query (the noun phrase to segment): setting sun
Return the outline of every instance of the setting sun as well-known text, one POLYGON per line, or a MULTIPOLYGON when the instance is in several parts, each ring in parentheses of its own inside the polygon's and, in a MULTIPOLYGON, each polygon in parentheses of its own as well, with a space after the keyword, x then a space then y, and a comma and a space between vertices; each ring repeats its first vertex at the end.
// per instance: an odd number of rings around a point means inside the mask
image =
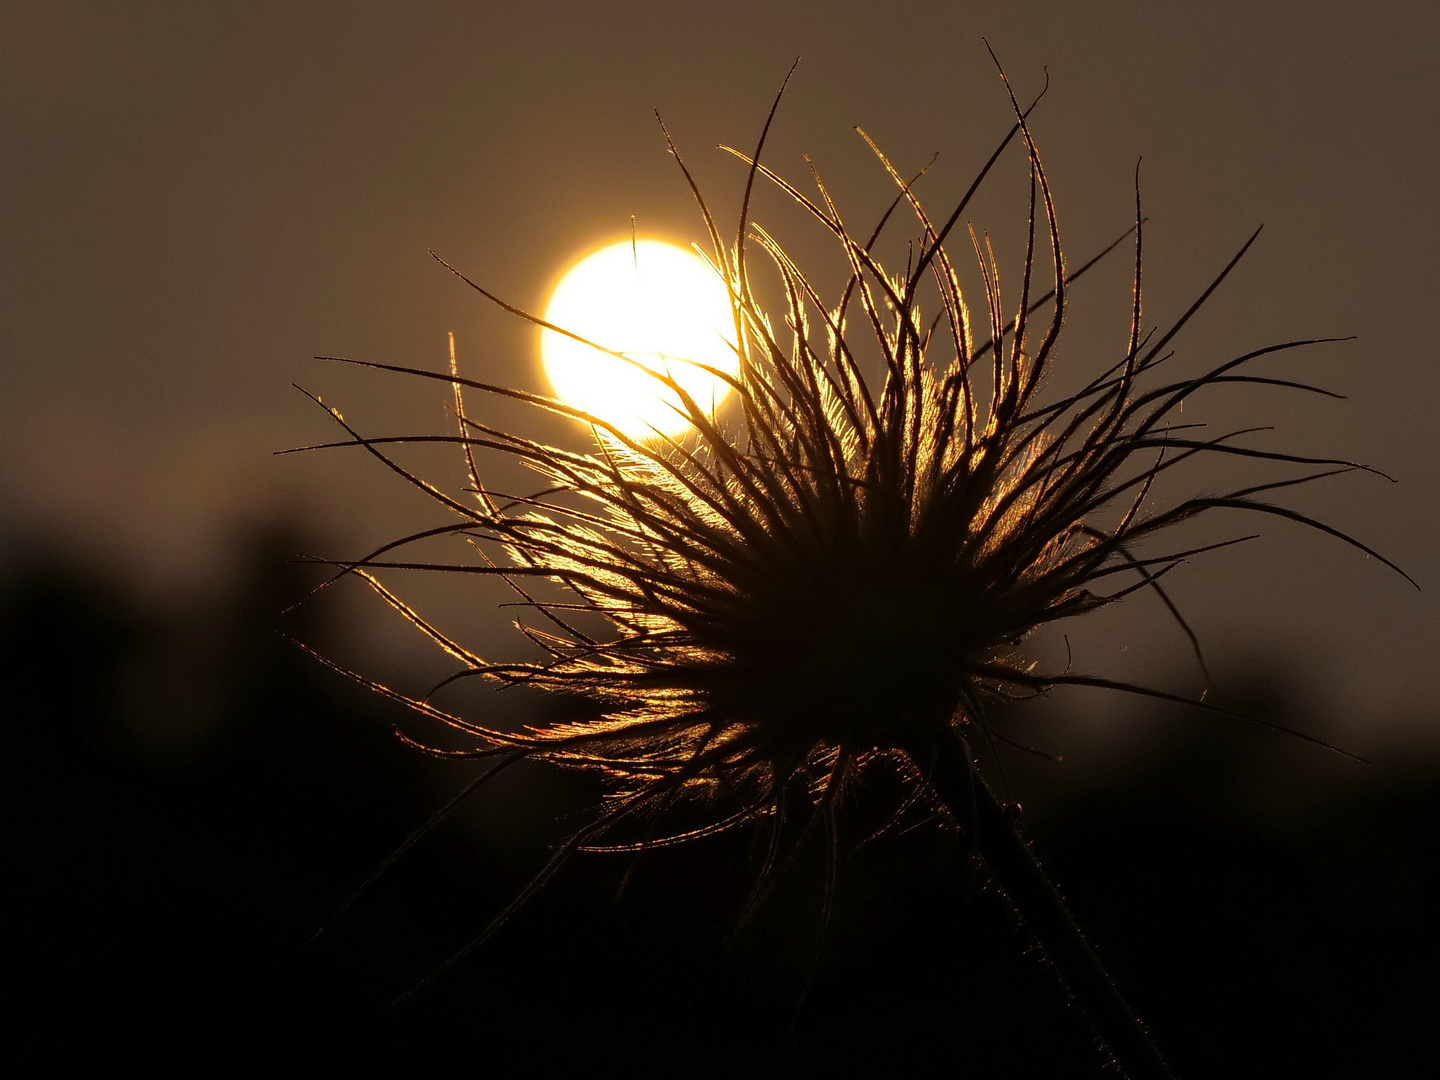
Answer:
POLYGON ((713 269, 691 251, 663 241, 626 239, 604 247, 581 259, 561 277, 546 305, 545 321, 636 361, 632 364, 550 329, 541 332, 541 358, 554 395, 637 438, 680 434, 690 428, 677 395, 646 369, 669 375, 705 410, 713 412, 731 389, 707 367, 736 376, 739 362, 734 347, 734 318, 727 287, 713 269))

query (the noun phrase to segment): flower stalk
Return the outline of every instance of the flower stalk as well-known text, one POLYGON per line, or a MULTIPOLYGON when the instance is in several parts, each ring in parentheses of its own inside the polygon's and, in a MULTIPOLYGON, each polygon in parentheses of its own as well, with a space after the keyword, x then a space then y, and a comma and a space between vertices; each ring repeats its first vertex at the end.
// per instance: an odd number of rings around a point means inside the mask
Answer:
POLYGON ((953 820, 964 823, 967 837, 1003 892, 1014 905, 1072 997, 1123 1073, 1132 1080, 1175 1080, 1175 1076, 1073 918, 1057 890, 1018 831, 1014 818, 974 768, 968 748, 959 734, 951 732, 909 751, 912 760, 932 762, 925 779, 953 820))

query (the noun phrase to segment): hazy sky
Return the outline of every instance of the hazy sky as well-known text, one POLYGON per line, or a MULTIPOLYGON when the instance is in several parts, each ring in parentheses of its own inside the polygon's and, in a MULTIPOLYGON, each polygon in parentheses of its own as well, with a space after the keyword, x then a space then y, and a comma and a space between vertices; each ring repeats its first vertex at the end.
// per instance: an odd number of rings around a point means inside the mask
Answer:
MULTIPOLYGON (((907 170, 942 152, 924 191, 938 204, 954 197, 1009 123, 1006 100, 980 39, 987 36, 1024 94, 1052 81, 1035 122, 1073 264, 1129 224, 1134 161, 1144 155, 1150 320, 1177 314, 1259 222, 1267 229, 1249 258, 1184 339, 1176 362, 1199 366, 1287 337, 1356 334, 1358 341, 1300 355, 1272 368, 1349 394, 1346 403, 1241 393, 1205 420, 1276 424, 1269 445, 1368 461, 1396 475, 1398 486, 1353 476, 1290 498, 1394 557, 1428 590, 1419 594, 1363 556, 1279 522, 1263 522, 1261 541, 1176 574, 1175 591, 1203 634, 1227 644, 1232 668, 1279 650, 1301 657, 1308 690, 1329 712, 1382 721, 1429 707, 1437 689, 1440 470, 1432 447, 1440 366, 1434 342, 1439 13, 1435 4, 683 3, 9 3, 0 8, 0 486, 7 534, 56 539, 160 596, 177 593, 224 569, 226 532, 266 514, 300 515, 337 544, 386 539, 427 511, 376 468, 354 456, 271 458, 271 451, 329 436, 323 417, 289 385, 309 386, 372 432, 437 428, 445 419, 434 387, 314 364, 317 352, 438 366, 451 329, 470 373, 537 388, 533 332, 481 302, 428 257, 429 247, 516 302, 538 307, 554 274, 581 252, 630 229, 689 243, 703 233, 651 114, 658 107, 722 214, 732 214, 743 173, 715 144, 751 144, 789 62, 804 57, 777 123, 770 161, 798 179, 809 151, 859 222, 884 204, 887 182, 851 128, 859 123, 907 170)), ((1121 263, 1076 294, 1074 335, 1064 361, 1082 369, 1126 333, 1125 268, 1121 263)), ((1107 627, 1090 668, 1174 661, 1184 646, 1145 603, 1107 627)), ((794 211, 767 197, 760 215, 809 255, 832 257, 794 211)), ((1013 197, 977 207, 977 225, 1014 229, 1013 197)))

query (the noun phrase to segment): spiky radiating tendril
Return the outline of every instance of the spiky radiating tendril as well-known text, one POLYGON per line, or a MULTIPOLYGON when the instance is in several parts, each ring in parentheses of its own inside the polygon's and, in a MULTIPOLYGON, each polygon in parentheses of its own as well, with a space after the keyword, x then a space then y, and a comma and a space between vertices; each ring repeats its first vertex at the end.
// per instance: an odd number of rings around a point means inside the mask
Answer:
MULTIPOLYGON (((354 360, 344 362, 442 381, 453 387, 458 434, 370 439, 330 409, 349 437, 325 446, 360 446, 454 513, 455 522, 402 538, 337 568, 336 578, 354 574, 462 666, 456 675, 561 692, 592 703, 588 719, 513 732, 490 727, 349 672, 358 680, 474 741, 469 749, 430 752, 510 763, 527 758, 604 772, 613 793, 461 957, 499 926, 576 850, 651 850, 759 821, 771 836, 751 900, 757 900, 792 848, 823 832, 833 876, 838 807, 860 771, 880 761, 896 766, 996 864, 984 845, 989 792, 973 767, 969 744, 983 736, 989 703, 1066 684, 1108 687, 1179 701, 1178 695, 1072 672, 1042 673, 1016 651, 1035 629, 1096 610, 1141 589, 1155 592, 1194 641, 1160 580, 1188 558, 1250 537, 1153 553, 1149 543, 1175 526, 1221 508, 1287 518, 1337 537, 1395 568, 1379 554, 1327 525, 1258 496, 1364 466, 1242 445, 1243 430, 1211 438, 1172 420, 1182 401, 1210 387, 1237 382, 1324 393, 1315 386, 1245 371, 1256 359, 1332 339, 1293 340, 1242 354, 1196 377, 1157 380, 1172 341, 1250 247, 1258 229, 1187 312, 1159 336, 1142 325, 1142 234, 1137 182, 1132 319, 1125 352, 1079 391, 1045 402, 1039 393, 1056 351, 1072 280, 1095 262, 1067 275, 1052 193, 1023 110, 1011 93, 1016 120, 947 219, 932 221, 908 181, 869 143, 899 192, 868 239, 857 239, 817 174, 814 199, 759 162, 775 108, 752 155, 736 239, 728 244, 667 133, 665 138, 696 198, 734 308, 739 375, 706 369, 733 388, 738 416, 714 416, 665 373, 642 368, 675 396, 693 432, 639 438, 588 412, 538 394, 462 378, 454 356, 445 372, 354 360), (500 577, 537 618, 521 631, 546 654, 542 661, 488 662, 436 628, 375 576, 395 568, 500 577), (984 292, 983 320, 972 317, 949 245, 977 189, 1017 136, 1029 162, 1029 214, 1018 302, 1007 309, 989 239, 968 235, 984 292), (749 218, 755 180, 774 184, 835 238, 850 271, 837 301, 828 302, 772 235, 749 218), (1285 478, 1153 508, 1151 484, 1183 462, 1216 454, 1304 468, 1285 478), (486 424, 466 411, 465 390, 509 398, 588 424, 597 447, 589 453, 552 446, 486 424), (473 497, 452 497, 395 461, 390 445, 447 442, 462 448, 473 497), (716 805, 714 822, 681 834, 616 843, 605 835, 684 797, 716 805), (545 477, 539 493, 502 494, 483 483, 475 451, 509 454, 545 477), (886 269, 874 251, 883 229, 903 207, 922 230, 903 273, 886 269), (470 542, 469 562, 401 561, 394 551, 445 534, 470 542), (767 256, 783 294, 782 330, 758 297, 746 252, 754 245, 767 256), (530 579, 563 585, 564 601, 541 597, 530 579), (807 806, 809 819, 787 846, 783 827, 807 806), (919 309, 922 289, 939 304, 928 324, 919 309)), ((578 337, 506 302, 449 268, 484 296, 535 325, 578 337)))

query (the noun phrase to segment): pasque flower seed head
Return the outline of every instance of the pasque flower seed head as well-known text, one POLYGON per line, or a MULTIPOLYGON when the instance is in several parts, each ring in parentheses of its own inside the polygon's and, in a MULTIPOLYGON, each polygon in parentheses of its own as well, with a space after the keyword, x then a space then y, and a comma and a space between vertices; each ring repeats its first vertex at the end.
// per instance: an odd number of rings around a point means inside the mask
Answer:
MULTIPOLYGON (((716 416, 665 371, 650 374, 677 396, 692 432, 641 438, 559 400, 462 377, 454 360, 445 372, 372 364, 453 385, 458 435, 425 437, 456 442, 465 456, 473 494, 448 495, 395 462, 384 439, 367 438, 335 414, 352 438, 431 495, 455 521, 344 564, 461 663, 461 675, 558 691, 590 703, 584 720, 503 731, 376 686, 475 740, 468 756, 539 760, 603 771, 614 793, 563 845, 517 905, 576 849, 654 847, 760 821, 772 836, 761 882, 783 861, 781 836, 838 829, 836 810, 855 775, 878 762, 897 766, 965 831, 1056 956, 1008 864, 984 810, 994 803, 967 750, 993 702, 1067 683, 1136 688, 1068 671, 1047 674, 1025 659, 1022 642, 1036 630, 1150 589, 1171 606, 1161 579, 1204 547, 1162 546, 1174 527, 1218 508, 1286 518, 1338 535, 1333 529, 1267 500, 1270 492, 1361 467, 1259 448, 1176 421, 1182 401, 1226 383, 1307 386, 1249 370, 1256 360, 1316 342, 1290 341, 1249 351, 1198 375, 1169 376, 1172 340, 1254 241, 1253 235, 1194 305, 1165 331, 1145 330, 1141 302, 1142 218, 1133 225, 1135 281, 1128 338, 1085 386, 1055 398, 1044 395, 1076 272, 1067 272, 1052 192, 1029 129, 1028 111, 1016 106, 1014 125, 950 214, 933 220, 906 179, 870 144, 899 192, 872 234, 854 233, 822 182, 812 197, 779 176, 751 155, 740 224, 729 242, 695 191, 734 311, 739 374, 711 371, 733 387, 733 406, 716 416), (534 616, 521 630, 546 653, 542 660, 490 663, 440 632, 374 576, 386 568, 415 566, 502 578, 534 616), (961 225, 975 191, 1010 144, 1028 156, 1030 213, 1016 295, 1008 306, 990 241, 961 225), (772 182, 832 236, 849 274, 838 296, 828 298, 748 211, 755 182, 772 182), (1299 468, 1298 472, 1227 492, 1153 505, 1152 485, 1183 462, 1222 455, 1299 468), (549 445, 491 426, 465 409, 465 391, 503 396, 582 421, 594 433, 591 451, 549 445), (603 835, 685 797, 714 806, 712 823, 684 834, 619 844, 603 835), (507 453, 544 476, 540 492, 505 495, 486 486, 476 454, 507 453), (471 558, 443 564, 397 561, 397 548, 443 532, 469 540, 471 558), (902 268, 884 265, 876 251, 882 227, 909 214, 919 231, 902 268), (753 275, 762 255, 780 303, 772 310, 753 275), (981 297, 972 307, 960 281, 970 273, 981 297)), ((1112 1050, 1126 1039, 1095 1020, 1112 1050)), ((1085 978, 1056 961, 1072 990, 1085 978)))

